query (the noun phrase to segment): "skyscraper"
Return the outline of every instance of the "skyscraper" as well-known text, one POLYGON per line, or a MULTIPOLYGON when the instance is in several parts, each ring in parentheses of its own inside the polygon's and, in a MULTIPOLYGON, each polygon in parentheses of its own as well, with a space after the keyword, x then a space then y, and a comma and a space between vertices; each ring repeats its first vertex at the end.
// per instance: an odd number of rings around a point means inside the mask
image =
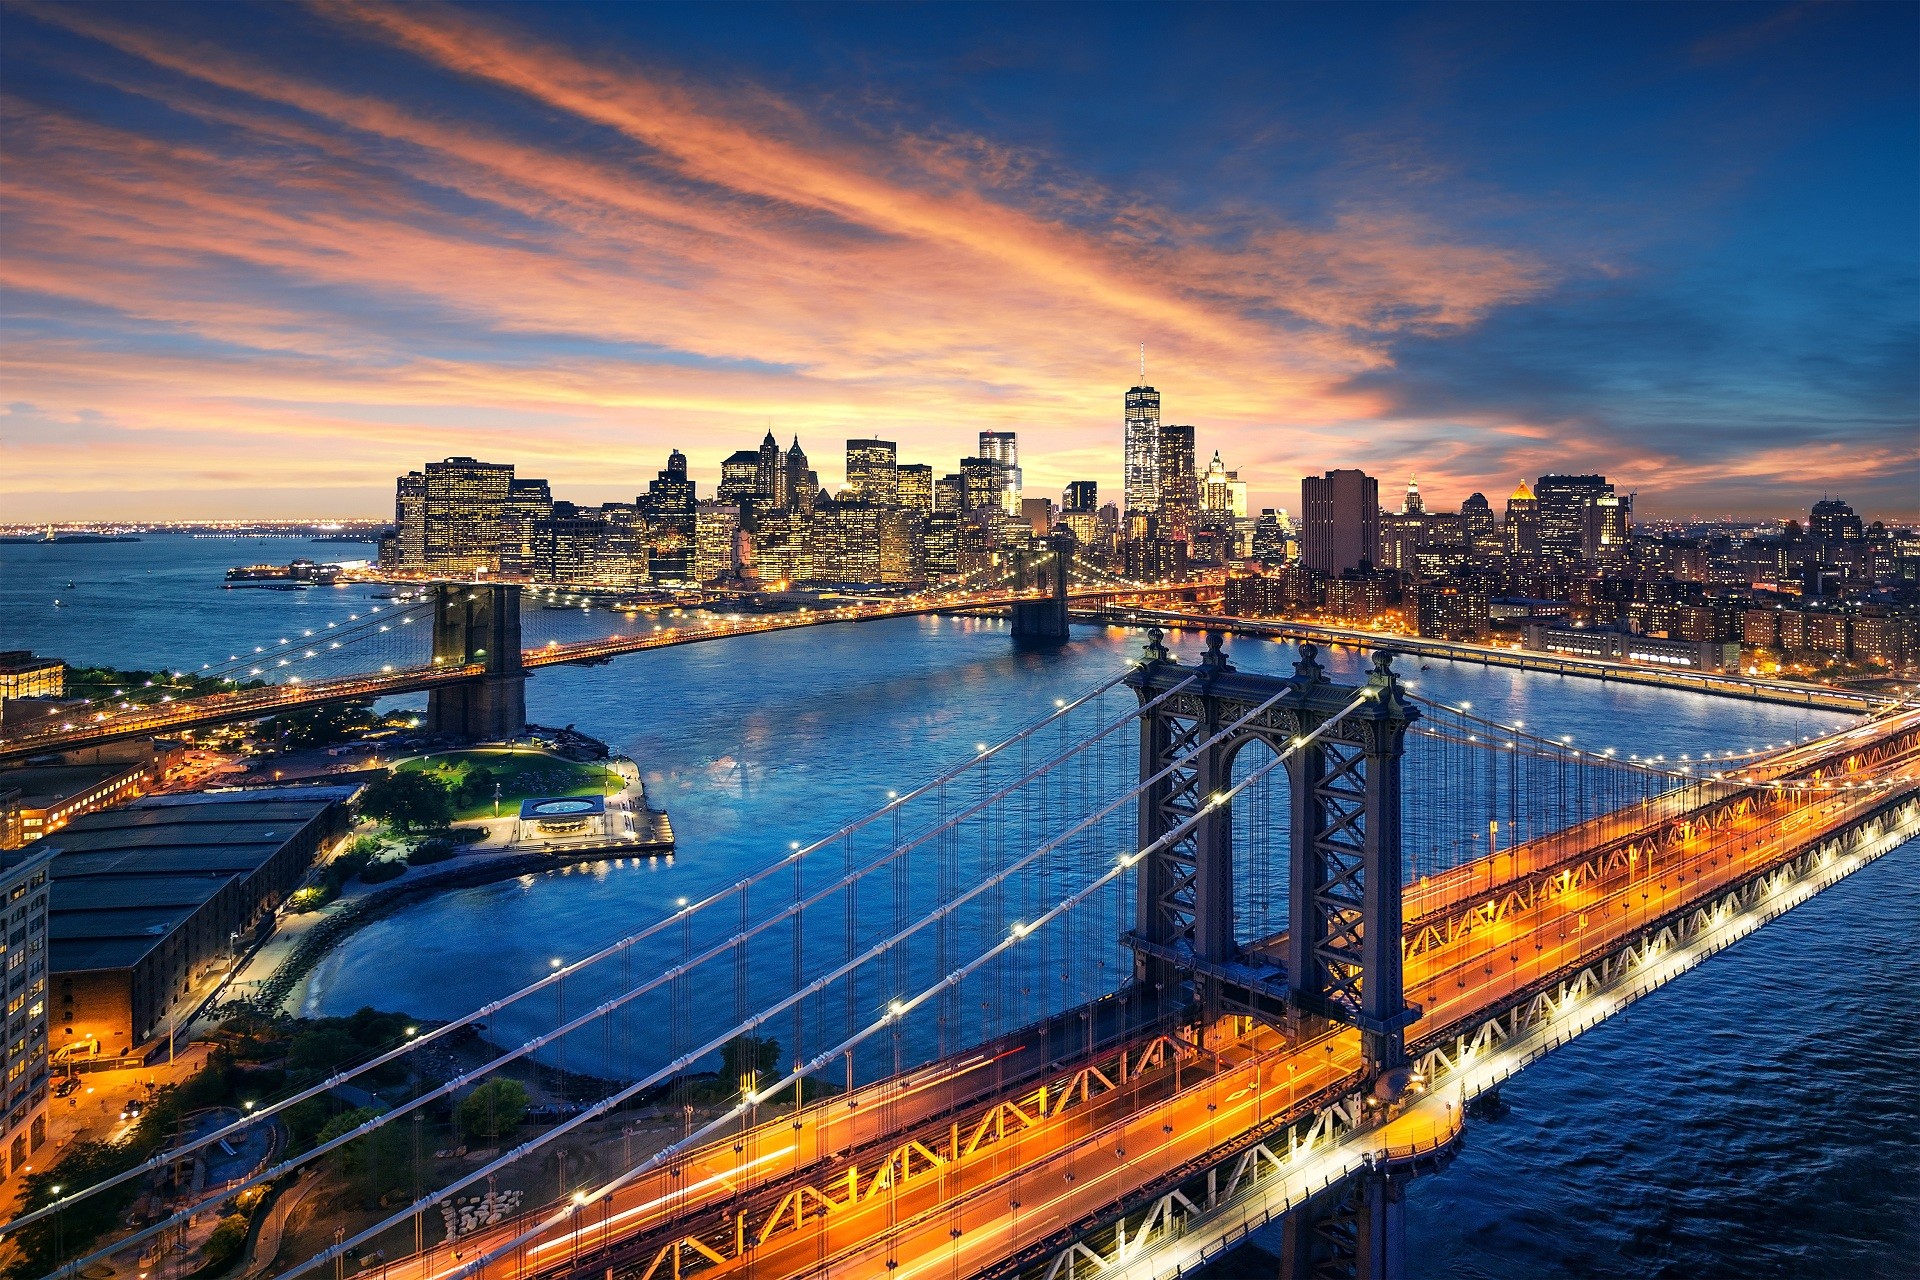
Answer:
POLYGON ((655 582, 685 583, 693 581, 696 537, 696 485, 688 478, 686 458, 678 449, 671 451, 666 466, 649 486, 645 505, 649 519, 649 563, 651 576, 655 582))
POLYGON ((897 451, 895 442, 875 439, 849 439, 846 444, 846 469, 847 487, 851 495, 863 501, 891 505, 899 501, 899 478, 897 472, 897 451))
POLYGON ((1401 513, 1408 515, 1420 515, 1424 513, 1424 503, 1417 486, 1417 479, 1410 476, 1402 506, 1401 513))
POLYGON ((421 471, 412 471, 396 480, 395 519, 396 523, 395 566, 416 571, 424 567, 426 479, 421 471))
POLYGON ((1540 549, 1540 506, 1533 490, 1523 479, 1508 500, 1505 511, 1503 534, 1506 554, 1513 559, 1530 560, 1538 556, 1540 549))
POLYGON ((1004 510, 1003 500, 1004 486, 1003 466, 998 460, 985 457, 961 458, 961 485, 959 495, 959 509, 964 512, 986 509, 1004 510))
POLYGON ((1206 472, 1200 479, 1200 509, 1202 522, 1238 519, 1248 516, 1247 483, 1239 479, 1237 472, 1226 469, 1217 449, 1206 472))
POLYGON ((897 502, 910 511, 922 516, 928 515, 935 509, 935 490, 932 466, 925 464, 907 464, 896 466, 897 502))
POLYGON ((1308 567, 1331 576, 1359 567, 1362 561, 1375 566, 1379 559, 1379 509, 1377 480, 1356 469, 1330 470, 1321 477, 1306 477, 1301 481, 1302 499, 1301 561, 1308 567))
POLYGON ((1463 527, 1470 553, 1477 558, 1497 554, 1501 548, 1500 537, 1490 505, 1483 493, 1475 492, 1463 501, 1461 509, 1463 527))
POLYGON ((1160 397, 1156 389, 1143 384, 1131 388, 1125 395, 1124 476, 1124 497, 1126 510, 1151 514, 1158 512, 1160 504, 1161 450, 1160 397))
POLYGON ((758 450, 756 481, 756 493, 762 505, 775 509, 785 508, 788 498, 785 467, 782 452, 769 428, 758 450))
POLYGON ((795 435, 791 449, 785 455, 782 469, 784 501, 786 505, 808 512, 812 511, 819 489, 817 474, 809 468, 808 460, 795 435))
POLYGON ((1002 509, 1009 514, 1019 514, 1023 478, 1019 463, 1016 432, 980 431, 978 456, 996 461, 1002 467, 1002 509))
POLYGON ((422 567, 431 573, 467 576, 498 571, 501 521, 514 473, 513 465, 479 462, 469 457, 457 457, 425 465, 422 567))
POLYGON ((718 499, 723 504, 737 504, 744 500, 749 501, 760 493, 760 454, 754 451, 742 450, 732 454, 722 462, 718 499))
POLYGON ((1165 425, 1160 432, 1158 499, 1159 535, 1167 539, 1191 542, 1198 511, 1198 495, 1195 452, 1195 428, 1190 425, 1165 425))
POLYGON ((1614 491, 1603 475, 1541 475, 1534 486, 1539 512, 1539 541, 1542 558, 1552 564, 1566 565, 1578 562, 1582 557, 1588 507, 1602 497, 1611 496, 1614 491))
POLYGON ((1063 495, 1063 506, 1065 510, 1092 512, 1097 511, 1097 482, 1089 480, 1072 481, 1067 485, 1063 495))

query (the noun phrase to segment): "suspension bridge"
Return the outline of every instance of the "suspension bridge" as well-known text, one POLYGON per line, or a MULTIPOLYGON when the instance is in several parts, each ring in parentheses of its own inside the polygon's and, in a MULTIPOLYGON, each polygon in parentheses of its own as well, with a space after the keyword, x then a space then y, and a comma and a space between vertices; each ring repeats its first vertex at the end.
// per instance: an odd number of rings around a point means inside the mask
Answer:
MULTIPOLYGON (((1206 589, 1206 583, 1140 584, 1116 577, 1061 548, 1012 556, 948 585, 895 598, 773 613, 717 615, 669 626, 634 611, 611 634, 582 636, 576 624, 565 638, 531 635, 554 611, 523 611, 519 585, 446 583, 430 585, 417 602, 396 606, 371 605, 360 613, 174 674, 216 685, 217 692, 147 701, 123 700, 34 723, 0 741, 0 762, 134 738, 177 733, 332 704, 427 691, 427 732, 491 740, 511 739, 525 731, 525 681, 530 671, 563 664, 600 662, 640 651, 813 627, 956 612, 1010 611, 1015 638, 1048 641, 1066 638, 1068 605, 1114 599, 1167 600, 1206 589)), ((563 609, 569 623, 580 611, 563 609)))
POLYGON ((1591 749, 1409 692, 1383 652, 1358 684, 1336 682, 1308 644, 1286 677, 1236 669, 1216 632, 1192 662, 1171 654, 1155 630, 1140 660, 840 829, 774 853, 762 866, 501 998, 97 1185, 15 1219, 7 1232, 33 1228, 88 1197, 145 1186, 189 1154, 344 1085, 406 1079, 379 1115, 223 1187, 174 1187, 130 1236, 70 1251, 61 1276, 173 1240, 235 1198, 354 1149, 370 1212, 323 1247, 275 1261, 279 1276, 365 1274, 396 1280, 842 1276, 1167 1277, 1188 1275, 1264 1228, 1281 1241, 1283 1276, 1402 1276, 1406 1183, 1442 1170, 1460 1144, 1469 1101, 1768 921, 1920 833, 1920 705, 1892 706, 1827 735, 1683 760, 1591 749), (559 1121, 505 1133, 451 1105, 504 1076, 559 1104, 559 1121), (447 1069, 443 1050, 481 1027, 481 1060, 447 1069), (631 1149, 641 1115, 673 1130, 631 1149))

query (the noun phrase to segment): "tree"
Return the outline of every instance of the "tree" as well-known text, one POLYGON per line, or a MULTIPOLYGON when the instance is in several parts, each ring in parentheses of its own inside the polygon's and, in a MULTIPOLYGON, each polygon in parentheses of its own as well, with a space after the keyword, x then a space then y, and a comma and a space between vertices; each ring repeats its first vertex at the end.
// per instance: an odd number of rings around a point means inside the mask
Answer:
POLYGON ((369 784, 362 795, 360 805, 362 814, 388 823, 404 831, 441 828, 450 824, 453 814, 452 799, 445 786, 422 773, 413 771, 396 771, 369 784))
POLYGON ((529 1099, 527 1091, 519 1082, 504 1078, 483 1082, 458 1105, 458 1120, 461 1133, 494 1142, 518 1128, 525 1118, 529 1099))

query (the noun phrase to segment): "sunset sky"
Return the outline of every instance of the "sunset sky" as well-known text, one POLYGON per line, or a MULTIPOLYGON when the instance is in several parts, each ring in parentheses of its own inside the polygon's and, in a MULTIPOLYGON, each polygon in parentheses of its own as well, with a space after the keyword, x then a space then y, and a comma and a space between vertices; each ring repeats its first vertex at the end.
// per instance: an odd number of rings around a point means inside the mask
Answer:
POLYGON ((1029 494, 1088 477, 1117 498, 1122 404, 1143 341, 1168 422, 1187 422, 1251 484, 1254 505, 1296 507, 1302 473, 1362 465, 1391 493, 1416 472, 1432 507, 1552 470, 1605 471, 1645 514, 1794 514, 1828 491, 1887 518, 1920 516, 1920 10, 1911 5, 1112 7, 382 6, 326 0, 267 6, 14 4, 0 8, 0 258, 5 310, 0 520, 388 515, 394 473, 452 453, 513 462, 576 501, 631 499, 679 446, 708 494, 721 458, 773 431, 799 439, 831 486, 848 436, 897 438, 903 458, 951 471, 982 428, 1018 430, 1029 494))

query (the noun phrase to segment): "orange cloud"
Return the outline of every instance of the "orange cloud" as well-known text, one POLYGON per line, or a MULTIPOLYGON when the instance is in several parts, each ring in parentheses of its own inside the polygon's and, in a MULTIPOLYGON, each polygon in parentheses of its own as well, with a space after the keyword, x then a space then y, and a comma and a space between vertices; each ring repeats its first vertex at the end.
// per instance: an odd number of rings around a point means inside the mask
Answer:
POLYGON ((140 61, 140 72, 87 71, 208 126, 196 142, 156 137, 9 98, 0 103, 12 142, 0 284, 36 311, 91 317, 81 337, 56 324, 4 354, 11 399, 28 405, 8 431, 0 492, 53 514, 76 460, 56 439, 20 441, 59 422, 90 422, 150 484, 182 464, 166 441, 290 441, 297 449, 248 455, 261 483, 298 478, 301 448, 363 463, 368 510, 395 470, 456 450, 512 458, 568 484, 638 489, 669 446, 683 446, 709 478, 726 451, 751 445, 765 424, 802 435, 832 474, 845 435, 896 434, 908 455, 949 467, 981 427, 1021 428, 1035 489, 1117 470, 1119 401, 1136 341, 1147 340, 1170 420, 1198 422, 1282 504, 1300 472, 1336 462, 1321 431, 1368 432, 1385 404, 1340 384, 1383 361, 1392 334, 1457 330, 1548 287, 1550 270, 1521 251, 1469 243, 1406 210, 1351 208, 1319 228, 1243 213, 1206 218, 1154 208, 983 137, 834 135, 795 102, 674 81, 436 8, 326 4, 321 13, 416 57, 431 73, 465 77, 519 97, 534 114, 610 131, 620 144, 564 151, 498 124, 440 118, 286 73, 245 55, 77 6, 34 12, 140 61))

